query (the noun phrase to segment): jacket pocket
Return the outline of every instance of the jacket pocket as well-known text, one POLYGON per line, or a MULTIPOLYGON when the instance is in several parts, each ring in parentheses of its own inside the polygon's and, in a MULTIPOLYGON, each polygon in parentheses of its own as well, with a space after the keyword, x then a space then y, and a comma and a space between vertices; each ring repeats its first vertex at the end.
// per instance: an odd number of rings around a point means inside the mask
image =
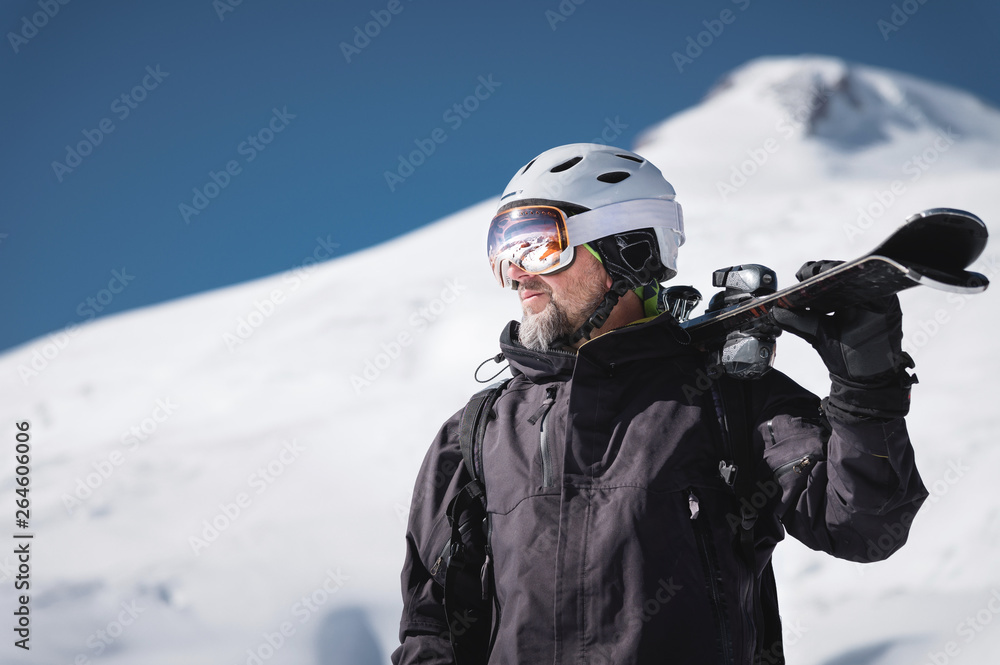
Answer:
POLYGON ((790 473, 794 473, 798 475, 804 474, 808 475, 817 462, 825 460, 825 456, 818 453, 807 453, 777 467, 773 473, 775 479, 779 480, 790 473))
POLYGON ((817 464, 826 460, 825 437, 822 432, 817 433, 815 423, 802 419, 795 419, 782 416, 771 419, 766 424, 767 431, 766 446, 764 454, 765 461, 772 470, 771 477, 785 485, 795 485, 809 475, 817 464))
POLYGON ((539 423, 539 450, 542 472, 542 488, 552 488, 552 468, 550 444, 546 427, 547 419, 552 406, 553 406, 558 388, 553 385, 546 388, 546 396, 539 408, 527 421, 531 424, 539 423))

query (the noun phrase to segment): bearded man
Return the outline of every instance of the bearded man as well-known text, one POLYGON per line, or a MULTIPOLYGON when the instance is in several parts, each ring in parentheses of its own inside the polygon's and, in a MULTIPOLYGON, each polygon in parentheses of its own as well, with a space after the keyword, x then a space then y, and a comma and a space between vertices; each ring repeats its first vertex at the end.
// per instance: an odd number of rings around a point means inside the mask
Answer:
POLYGON ((903 419, 909 407, 912 362, 901 350, 901 318, 897 299, 846 308, 827 318, 779 309, 776 323, 811 340, 831 373, 831 395, 822 401, 775 369, 752 382, 720 377, 701 390, 711 354, 693 345, 670 312, 660 312, 659 284, 676 276, 677 249, 684 241, 683 217, 673 189, 656 167, 634 152, 601 145, 573 144, 546 151, 516 172, 488 229, 488 258, 497 283, 519 294, 524 319, 508 324, 499 341, 513 378, 476 403, 484 415, 470 418, 468 406, 446 422, 430 447, 417 478, 406 537, 400 646, 391 657, 394 664, 640 664, 663 662, 698 665, 784 663, 771 554, 786 532, 812 548, 852 561, 882 560, 904 544, 912 518, 926 497, 903 419), (475 520, 457 507, 464 496, 484 509, 475 520), (486 545, 481 559, 466 556, 477 536, 486 545), (455 598, 484 605, 470 610, 455 598))

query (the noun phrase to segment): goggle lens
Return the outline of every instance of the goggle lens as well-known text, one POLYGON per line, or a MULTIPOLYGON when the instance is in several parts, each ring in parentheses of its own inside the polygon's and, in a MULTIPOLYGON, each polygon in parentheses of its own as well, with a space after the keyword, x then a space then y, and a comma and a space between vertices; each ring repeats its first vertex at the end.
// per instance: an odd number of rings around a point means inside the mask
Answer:
POLYGON ((507 261, 531 274, 543 274, 559 267, 561 254, 568 248, 568 238, 565 214, 557 208, 548 206, 526 206, 505 211, 494 218, 489 229, 487 250, 491 266, 502 286, 505 278, 498 270, 501 261, 507 261))

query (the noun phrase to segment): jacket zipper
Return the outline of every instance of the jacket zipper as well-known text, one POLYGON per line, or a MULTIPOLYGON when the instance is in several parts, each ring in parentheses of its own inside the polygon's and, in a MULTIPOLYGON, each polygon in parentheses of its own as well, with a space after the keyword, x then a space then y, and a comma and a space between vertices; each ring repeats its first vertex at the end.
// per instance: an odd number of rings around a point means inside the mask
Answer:
POLYGON ((543 475, 542 486, 546 488, 551 487, 551 464, 546 430, 545 426, 548 414, 555 401, 555 397, 557 392, 557 387, 553 385, 546 388, 546 396, 539 408, 527 421, 532 425, 540 421, 540 425, 539 444, 543 475))
MULTIPOLYGON (((810 471, 810 467, 817 462, 826 459, 820 454, 808 453, 803 456, 781 465, 774 472, 774 478, 777 479, 793 471, 797 474, 810 471)), ((772 445, 776 445, 776 439, 773 426, 773 419, 767 422, 767 427, 770 437, 772 445)))
POLYGON ((744 639, 746 652, 750 658, 750 662, 756 662, 756 653, 758 646, 756 642, 757 625, 763 625, 761 609, 759 608, 756 571, 752 564, 745 561, 743 556, 738 556, 737 561, 737 580, 740 597, 741 610, 747 624, 747 633, 744 639))
POLYGON ((441 553, 436 560, 429 572, 432 577, 436 576, 442 565, 447 567, 451 549, 451 539, 449 538, 444 547, 441 553))
MULTIPOLYGON (((758 662, 759 651, 763 646, 762 640, 758 645, 757 627, 760 626, 763 630, 763 612, 760 606, 759 598, 758 579, 756 575, 756 569, 752 567, 747 568, 748 583, 744 585, 741 579, 741 587, 746 587, 747 598, 743 604, 744 611, 748 617, 750 629, 747 641, 752 662, 758 662)), ((738 564, 742 570, 744 565, 742 558, 738 564)))
POLYGON ((774 477, 778 479, 792 472, 797 474, 808 473, 813 465, 824 458, 820 455, 810 453, 798 458, 797 458, 778 467, 774 472, 774 477))
POLYGON ((721 649, 722 663, 727 664, 733 663, 732 647, 728 620, 726 616, 722 593, 722 576, 715 557, 715 550, 711 540, 709 527, 705 519, 700 519, 700 508, 698 499, 693 489, 688 488, 688 502, 696 540, 704 573, 708 583, 711 604, 721 643, 721 649))
MULTIPOLYGON (((746 562, 741 554, 737 559, 737 580, 741 613, 745 620, 748 628, 745 638, 743 648, 752 663, 755 659, 757 649, 755 638, 758 623, 763 626, 762 617, 758 622, 758 616, 761 612, 758 606, 756 571, 751 562, 746 562)), ((713 399, 721 429, 722 439, 730 459, 734 459, 735 453, 729 431, 728 419, 726 417, 726 407, 720 391, 713 390, 713 399)), ((774 439, 774 433, 771 419, 766 424, 773 443, 774 439)), ((728 484, 732 485, 729 480, 724 478, 728 484)), ((743 470, 744 474, 750 470, 743 470)))

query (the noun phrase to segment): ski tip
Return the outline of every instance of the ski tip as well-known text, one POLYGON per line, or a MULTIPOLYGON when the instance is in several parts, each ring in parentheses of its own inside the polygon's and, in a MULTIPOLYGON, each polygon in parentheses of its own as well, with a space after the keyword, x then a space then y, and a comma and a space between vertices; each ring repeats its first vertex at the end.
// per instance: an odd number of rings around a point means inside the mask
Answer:
POLYGON ((987 245, 989 233, 985 223, 977 216, 970 212, 953 208, 940 207, 927 209, 910 216, 905 223, 871 253, 886 256, 907 264, 914 264, 954 273, 965 269, 978 259, 987 245))
POLYGON ((924 218, 937 218, 937 221, 944 224, 948 223, 960 225, 966 228, 972 228, 981 229, 982 235, 979 237, 988 238, 988 230, 983 220, 973 213, 964 210, 944 207, 927 209, 910 216, 906 221, 906 225, 924 218))
POLYGON ((964 271, 954 274, 943 273, 922 268, 916 268, 910 271, 910 277, 919 283, 941 291, 967 295, 977 294, 986 291, 990 283, 989 278, 983 274, 971 271, 964 271))

